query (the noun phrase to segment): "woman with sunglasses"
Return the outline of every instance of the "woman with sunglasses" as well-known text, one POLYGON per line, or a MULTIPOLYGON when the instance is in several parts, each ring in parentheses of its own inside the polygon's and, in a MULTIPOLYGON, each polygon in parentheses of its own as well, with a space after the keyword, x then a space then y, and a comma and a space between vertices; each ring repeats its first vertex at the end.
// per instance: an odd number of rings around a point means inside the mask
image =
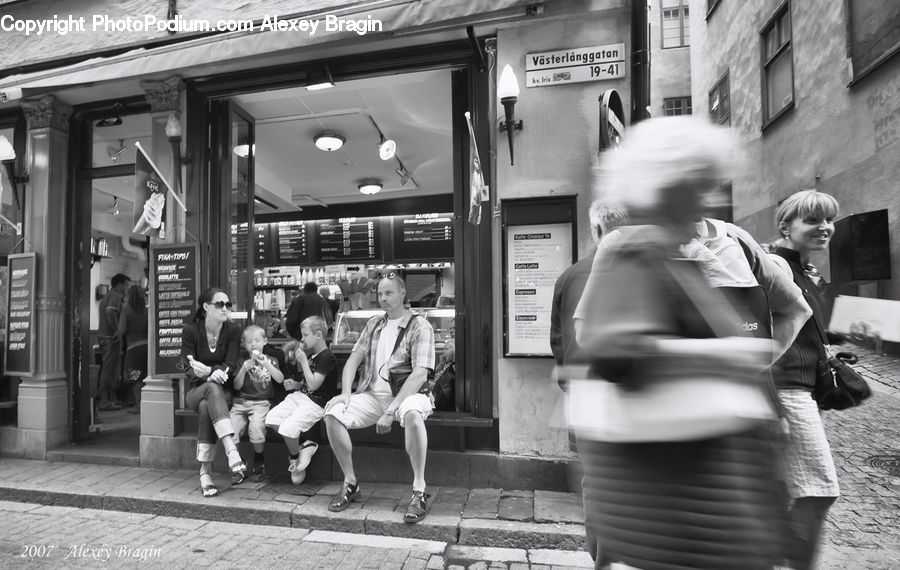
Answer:
POLYGON ((183 328, 181 356, 192 386, 186 395, 186 404, 199 414, 197 458, 201 465, 200 472, 201 489, 204 497, 212 497, 219 493, 212 480, 212 463, 215 457, 217 440, 221 440, 228 458, 228 463, 234 484, 242 482, 246 476, 246 468, 236 447, 229 411, 232 398, 231 385, 235 373, 240 343, 241 328, 229 320, 231 304, 226 293, 218 288, 212 287, 201 293, 198 302, 199 306, 191 323, 183 328))

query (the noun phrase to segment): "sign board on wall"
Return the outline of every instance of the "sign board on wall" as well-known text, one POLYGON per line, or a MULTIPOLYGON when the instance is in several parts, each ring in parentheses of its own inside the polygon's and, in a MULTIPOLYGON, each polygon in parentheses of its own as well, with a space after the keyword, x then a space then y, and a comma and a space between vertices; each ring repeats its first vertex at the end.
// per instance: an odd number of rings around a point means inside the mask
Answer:
POLYGON ((149 375, 156 378, 177 377, 185 374, 181 364, 181 339, 183 326, 189 323, 196 307, 200 279, 199 244, 190 243, 186 244, 172 244, 150 245, 150 280, 151 288, 149 364, 149 375))
POLYGON ((504 355, 508 357, 552 357, 550 342, 551 314, 554 288, 559 275, 574 262, 576 253, 575 232, 575 197, 561 197, 546 199, 508 200, 503 205, 504 329, 504 355))
POLYGON ((526 87, 542 87, 555 85, 625 78, 625 43, 578 48, 530 54, 526 54, 526 87))
POLYGON ((30 376, 34 374, 35 364, 35 355, 33 334, 35 315, 35 276, 36 258, 34 252, 22 254, 12 254, 8 256, 8 277, 6 333, 6 354, 4 370, 5 374, 30 376))

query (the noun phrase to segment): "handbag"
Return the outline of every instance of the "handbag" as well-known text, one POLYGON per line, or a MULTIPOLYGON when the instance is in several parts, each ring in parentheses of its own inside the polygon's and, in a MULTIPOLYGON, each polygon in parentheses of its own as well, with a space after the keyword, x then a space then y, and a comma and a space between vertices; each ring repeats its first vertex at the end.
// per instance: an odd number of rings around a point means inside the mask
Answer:
MULTIPOLYGON (((613 443, 674 442, 709 439, 744 431, 761 422, 773 421, 776 417, 773 396, 765 388, 765 375, 733 377, 724 373, 713 363, 704 363, 673 358, 658 380, 643 379, 638 389, 624 387, 618 383, 586 378, 589 368, 584 368, 580 379, 575 367, 563 373, 569 379, 568 410, 570 424, 580 438, 613 443)), ((668 290, 684 293, 686 303, 692 304, 716 336, 731 336, 706 315, 715 310, 710 299, 705 299, 684 282, 670 266, 671 260, 648 260, 649 267, 666 267, 655 276, 670 286, 668 290)), ((736 311, 727 319, 738 323, 736 311)), ((723 293, 710 288, 710 295, 719 296, 723 293)))
POLYGON ((828 346, 827 336, 818 315, 814 313, 813 318, 818 332, 823 343, 824 359, 818 363, 815 387, 812 394, 821 410, 843 410, 860 405, 863 401, 871 396, 871 389, 865 379, 849 365, 857 363, 858 359, 854 353, 845 351, 832 354, 828 346))

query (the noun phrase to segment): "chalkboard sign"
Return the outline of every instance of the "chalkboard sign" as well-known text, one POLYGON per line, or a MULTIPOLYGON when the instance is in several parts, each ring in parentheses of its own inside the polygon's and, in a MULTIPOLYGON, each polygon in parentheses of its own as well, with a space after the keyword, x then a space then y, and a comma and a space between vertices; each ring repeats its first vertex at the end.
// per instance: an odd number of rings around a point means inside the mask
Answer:
POLYGON ((393 225, 393 259, 400 260, 436 260, 453 258, 453 213, 430 213, 425 214, 394 216, 392 221, 393 225))
POLYGON ((34 340, 33 336, 35 316, 35 273, 36 261, 35 252, 22 254, 13 254, 8 256, 8 277, 6 335, 6 356, 4 370, 6 374, 30 376, 34 374, 35 362, 34 340))
POLYGON ((380 259, 379 218, 342 218, 337 220, 324 220, 315 222, 320 262, 366 261, 380 259))
POLYGON ((184 371, 180 366, 181 341, 182 327, 189 322, 195 310, 200 277, 199 272, 199 244, 190 244, 161 244, 150 247, 151 257, 150 272, 151 294, 151 321, 149 375, 155 378, 175 377, 183 375, 184 371))
POLYGON ((231 224, 231 245, 233 270, 245 267, 249 262, 248 252, 249 246, 249 235, 248 222, 236 224, 231 224))
POLYGON ((269 224, 274 235, 273 241, 276 248, 278 264, 285 265, 307 264, 309 260, 309 254, 306 223, 302 221, 286 221, 269 224))

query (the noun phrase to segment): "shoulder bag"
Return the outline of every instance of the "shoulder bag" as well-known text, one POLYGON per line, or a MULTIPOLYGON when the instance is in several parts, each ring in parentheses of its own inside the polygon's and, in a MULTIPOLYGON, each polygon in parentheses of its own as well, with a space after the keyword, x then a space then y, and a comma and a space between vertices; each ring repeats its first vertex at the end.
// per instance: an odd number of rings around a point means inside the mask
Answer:
POLYGON ((818 363, 816 381, 813 391, 813 397, 821 410, 842 410, 857 406, 871 396, 871 389, 864 378, 849 365, 856 363, 858 359, 856 355, 851 352, 839 352, 834 355, 828 347, 827 335, 818 315, 814 313, 812 317, 823 344, 824 359, 818 363))

